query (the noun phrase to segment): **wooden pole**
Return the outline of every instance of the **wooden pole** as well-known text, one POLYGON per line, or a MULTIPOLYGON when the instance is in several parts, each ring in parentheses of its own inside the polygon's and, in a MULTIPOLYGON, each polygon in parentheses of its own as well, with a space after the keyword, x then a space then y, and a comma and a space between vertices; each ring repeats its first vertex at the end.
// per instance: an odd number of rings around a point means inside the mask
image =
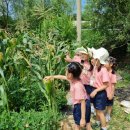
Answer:
POLYGON ((77 0, 77 42, 81 42, 81 0, 77 0))

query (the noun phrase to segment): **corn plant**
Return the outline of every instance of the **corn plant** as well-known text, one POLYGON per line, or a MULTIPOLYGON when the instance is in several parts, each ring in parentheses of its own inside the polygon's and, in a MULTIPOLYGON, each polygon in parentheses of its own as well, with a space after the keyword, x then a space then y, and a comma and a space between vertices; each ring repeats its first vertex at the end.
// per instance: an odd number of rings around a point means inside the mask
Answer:
POLYGON ((64 59, 66 51, 70 49, 70 45, 68 44, 67 46, 67 41, 65 42, 61 42, 57 41, 54 37, 53 33, 50 32, 48 41, 47 41, 31 32, 30 33, 18 34, 17 35, 17 39, 16 36, 10 38, 9 36, 5 38, 3 38, 2 43, 4 40, 3 48, 1 48, 1 49, 3 53, 3 59, 1 63, 1 70, 6 74, 4 78, 6 82, 1 81, 4 83, 8 82, 7 83, 8 88, 7 89, 6 88, 8 97, 9 105, 10 108, 19 111, 20 108, 17 108, 21 105, 25 106, 25 108, 31 108, 28 106, 31 106, 35 104, 36 108, 39 101, 39 105, 45 102, 47 102, 49 108, 54 110, 58 108, 57 107, 55 99, 55 95, 56 91, 58 88, 58 83, 50 83, 50 85, 46 85, 43 81, 44 76, 51 75, 60 74, 64 74, 65 68, 65 63, 64 59), (38 93, 41 93, 42 91, 43 95, 39 96, 38 93), (32 99, 29 101, 28 97, 32 99), (17 104, 16 102, 17 99, 17 104))
POLYGON ((6 80, 4 76, 3 70, 0 68, 0 76, 1 74, 0 83, 1 81, 0 90, 0 100, 1 98, 0 102, 0 106, 1 106, 5 108, 6 108, 6 109, 9 113, 9 108, 8 103, 6 91, 7 91, 7 86, 8 88, 6 80))

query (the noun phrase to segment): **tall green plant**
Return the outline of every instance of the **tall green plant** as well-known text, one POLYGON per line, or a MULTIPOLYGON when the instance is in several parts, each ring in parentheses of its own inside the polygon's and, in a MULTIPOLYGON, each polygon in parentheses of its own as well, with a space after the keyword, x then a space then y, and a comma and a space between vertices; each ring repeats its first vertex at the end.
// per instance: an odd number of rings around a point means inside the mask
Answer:
POLYGON ((0 126, 1 130, 10 129, 8 130, 12 130, 16 129, 15 130, 19 129, 21 130, 28 129, 45 130, 57 130, 61 127, 60 126, 59 122, 61 118, 61 114, 56 112, 51 111, 44 107, 42 112, 37 112, 33 110, 31 110, 27 112, 24 111, 26 110, 21 109, 19 113, 15 112, 11 112, 11 113, 9 116, 6 111, 3 111, 1 115, 0 116, 0 126))
MULTIPOLYGON (((38 36, 35 33, 31 32, 30 33, 26 33, 22 34, 23 33, 16 34, 12 37, 8 36, 8 37, 3 38, 2 43, 4 43, 2 48, 3 52, 4 57, 1 63, 1 67, 2 71, 6 74, 5 79, 8 85, 7 93, 8 97, 9 105, 10 109, 15 109, 13 110, 19 111, 21 107, 22 108, 25 107, 25 109, 33 108, 37 110, 39 109, 42 104, 47 103, 48 106, 52 109, 57 109, 57 104, 55 101, 55 94, 58 88, 59 84, 57 83, 52 83, 51 85, 47 86, 43 83, 43 80, 44 76, 51 75, 60 74, 64 74, 65 66, 65 62, 64 60, 66 51, 71 49, 71 44, 66 41, 58 42, 57 37, 50 33, 49 34, 49 39, 46 41, 42 38, 38 36)), ((4 83, 3 81, 1 80, 3 84, 4 83)))

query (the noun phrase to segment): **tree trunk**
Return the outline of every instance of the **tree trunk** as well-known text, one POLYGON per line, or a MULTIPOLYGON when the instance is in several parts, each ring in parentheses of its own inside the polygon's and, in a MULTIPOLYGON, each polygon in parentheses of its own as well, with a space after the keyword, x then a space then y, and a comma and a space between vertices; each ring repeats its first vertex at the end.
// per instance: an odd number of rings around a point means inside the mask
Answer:
POLYGON ((81 0, 77 0, 77 42, 81 42, 81 0))

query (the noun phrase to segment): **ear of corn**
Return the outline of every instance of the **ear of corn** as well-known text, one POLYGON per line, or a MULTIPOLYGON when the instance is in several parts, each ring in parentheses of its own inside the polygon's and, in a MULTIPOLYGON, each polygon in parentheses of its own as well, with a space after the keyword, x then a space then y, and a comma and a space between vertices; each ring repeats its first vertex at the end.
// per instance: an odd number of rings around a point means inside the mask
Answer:
POLYGON ((50 95, 51 94, 53 89, 52 80, 43 80, 43 84, 44 82, 46 92, 50 95))

